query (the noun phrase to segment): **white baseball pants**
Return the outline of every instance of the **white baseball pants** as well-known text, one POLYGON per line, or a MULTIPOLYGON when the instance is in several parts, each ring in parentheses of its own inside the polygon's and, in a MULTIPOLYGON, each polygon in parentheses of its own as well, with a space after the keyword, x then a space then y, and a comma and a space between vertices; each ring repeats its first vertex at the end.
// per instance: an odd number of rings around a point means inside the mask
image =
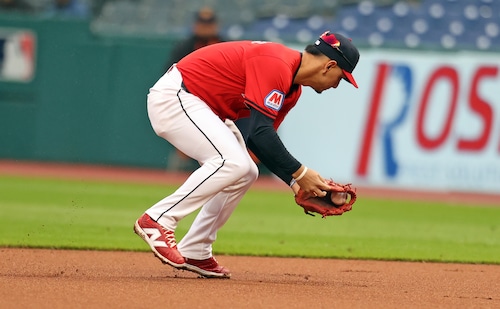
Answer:
POLYGON ((175 230, 179 221, 201 207, 201 209, 187 233, 178 244, 178 249, 184 257, 194 259, 206 259, 212 257, 212 243, 216 240, 217 232, 226 222, 246 192, 258 176, 258 168, 249 155, 240 132, 231 120, 223 121, 198 97, 181 89, 182 77, 175 65, 150 89, 148 96, 148 115, 155 132, 185 154, 196 160, 201 164, 176 191, 149 208, 146 213, 160 224, 171 230, 175 230))

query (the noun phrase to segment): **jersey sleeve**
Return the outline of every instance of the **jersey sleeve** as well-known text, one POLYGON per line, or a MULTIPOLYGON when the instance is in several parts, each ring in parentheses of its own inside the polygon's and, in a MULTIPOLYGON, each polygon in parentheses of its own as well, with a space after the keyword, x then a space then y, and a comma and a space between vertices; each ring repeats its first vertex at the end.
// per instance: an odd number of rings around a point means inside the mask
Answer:
POLYGON ((267 57, 254 57, 247 60, 245 64, 246 78, 246 83, 244 96, 246 104, 257 110, 268 117, 276 119, 280 111, 285 106, 285 97, 291 86, 293 77, 290 67, 278 57, 265 56, 267 57))
POLYGON ((301 94, 302 89, 301 86, 297 85, 296 86, 286 97, 285 100, 284 107, 279 111, 274 123, 274 127, 277 131, 279 127, 288 113, 296 104, 301 94))

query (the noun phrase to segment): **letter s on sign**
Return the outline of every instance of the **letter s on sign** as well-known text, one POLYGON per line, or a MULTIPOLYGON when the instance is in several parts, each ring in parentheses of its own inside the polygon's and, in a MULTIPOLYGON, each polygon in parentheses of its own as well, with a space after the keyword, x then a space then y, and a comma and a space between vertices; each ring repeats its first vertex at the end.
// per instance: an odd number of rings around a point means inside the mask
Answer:
POLYGON ((483 125, 483 129, 477 138, 468 139, 464 138, 460 138, 457 145, 457 149, 464 151, 479 151, 486 147, 490 136, 493 119, 493 112, 489 103, 485 101, 480 97, 478 92, 481 80, 484 78, 493 77, 497 77, 498 73, 498 67, 479 67, 474 76, 471 85, 468 104, 471 110, 477 114, 482 119, 483 125))

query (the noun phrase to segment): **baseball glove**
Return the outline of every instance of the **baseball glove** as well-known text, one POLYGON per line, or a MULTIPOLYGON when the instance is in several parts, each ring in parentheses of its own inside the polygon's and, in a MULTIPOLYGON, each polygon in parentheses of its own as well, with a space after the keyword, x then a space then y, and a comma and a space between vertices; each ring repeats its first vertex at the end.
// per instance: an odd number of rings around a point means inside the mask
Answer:
POLYGON ((298 192, 295 196, 296 203, 303 208, 306 214, 314 216, 313 212, 320 214, 323 218, 334 215, 341 215, 345 212, 350 211, 356 200, 356 189, 351 187, 351 184, 344 185, 336 183, 332 180, 328 180, 327 183, 330 187, 325 197, 316 197, 311 193, 307 193, 301 189, 298 192), (338 205, 334 203, 335 197, 338 195, 335 193, 343 193, 347 194, 344 204, 338 205))

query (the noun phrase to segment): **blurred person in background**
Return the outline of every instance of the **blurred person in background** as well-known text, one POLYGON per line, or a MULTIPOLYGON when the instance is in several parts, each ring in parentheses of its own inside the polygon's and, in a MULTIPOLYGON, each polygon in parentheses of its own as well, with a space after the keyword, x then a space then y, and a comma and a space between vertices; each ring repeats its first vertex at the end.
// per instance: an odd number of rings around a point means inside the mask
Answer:
MULTIPOLYGON (((203 7, 195 13, 194 20, 192 27, 192 33, 188 38, 177 43, 173 49, 165 67, 165 72, 172 65, 190 53, 198 49, 213 44, 223 42, 219 33, 219 24, 217 15, 211 7, 203 7)), ((200 165, 195 161, 176 149, 169 156, 167 164, 167 169, 175 171, 193 171, 200 165)))
POLYGON ((204 7, 195 13, 194 20, 192 27, 192 32, 189 37, 175 44, 165 68, 165 71, 173 64, 177 62, 188 54, 202 47, 221 42, 223 41, 219 33, 219 27, 218 18, 213 9, 208 7, 204 7))

